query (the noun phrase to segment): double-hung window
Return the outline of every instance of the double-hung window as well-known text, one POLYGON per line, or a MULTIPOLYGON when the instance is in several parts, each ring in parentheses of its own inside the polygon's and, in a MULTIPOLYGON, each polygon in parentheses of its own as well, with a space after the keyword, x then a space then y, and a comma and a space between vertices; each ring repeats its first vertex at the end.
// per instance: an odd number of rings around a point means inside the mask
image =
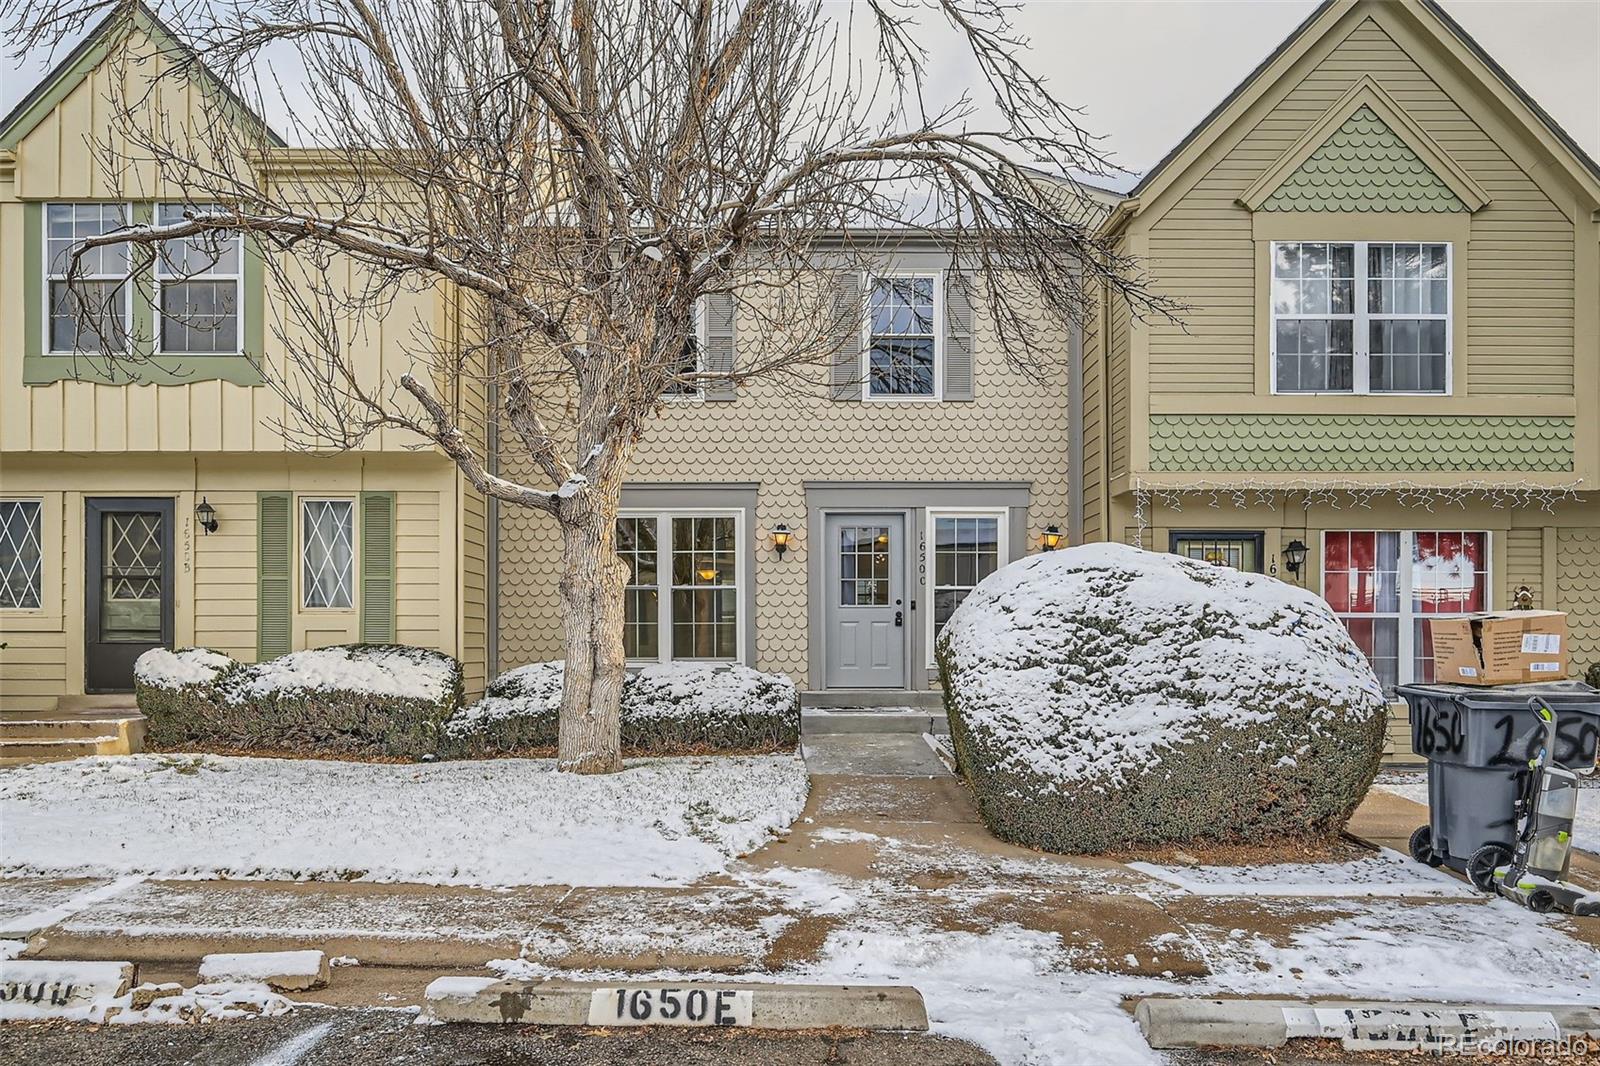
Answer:
POLYGON ((125 244, 107 245, 88 250, 79 258, 76 276, 70 278, 73 250, 84 239, 111 232, 127 225, 128 206, 118 203, 51 203, 45 207, 46 292, 49 352, 119 354, 128 350, 132 286, 129 282, 129 247, 125 244))
POLYGON ((1348 628, 1360 649, 1366 654, 1387 693, 1399 684, 1431 682, 1433 650, 1429 620, 1489 610, 1489 536, 1485 531, 1427 531, 1327 531, 1323 540, 1323 594, 1348 628))
POLYGON ((1273 388, 1278 393, 1447 394, 1451 387, 1451 244, 1435 242, 1298 242, 1273 242, 1271 287, 1273 388))
POLYGON ((936 274, 878 276, 871 278, 868 293, 868 321, 867 372, 864 387, 867 400, 936 399, 939 393, 938 280, 936 274))
POLYGON ((703 374, 705 368, 704 355, 707 340, 704 299, 696 301, 693 323, 693 329, 682 350, 676 371, 679 376, 668 382, 662 393, 664 397, 677 401, 702 399, 704 395, 703 381, 695 375, 703 374))
POLYGON ((301 500, 302 601, 305 608, 346 609, 353 607, 355 582, 354 500, 348 499, 317 499, 305 498, 301 500))
POLYGON ((41 503, 37 500, 0 500, 0 609, 36 610, 42 606, 42 566, 41 503))
MULTIPOLYGON (((166 354, 237 354, 240 350, 240 315, 243 261, 243 235, 214 232, 164 242, 156 263, 159 316, 159 352, 166 354)), ((182 221, 187 207, 181 204, 160 204, 157 219, 162 226, 182 221)))
POLYGON ((932 585, 933 616, 929 647, 929 662, 932 663, 932 644, 958 606, 979 583, 1006 562, 1006 516, 1004 511, 953 511, 930 511, 929 520, 933 578, 932 585))
POLYGON ((630 571, 625 594, 624 643, 626 657, 631 661, 734 660, 741 658, 741 591, 744 583, 739 512, 643 512, 623 514, 617 522, 617 550, 630 571))

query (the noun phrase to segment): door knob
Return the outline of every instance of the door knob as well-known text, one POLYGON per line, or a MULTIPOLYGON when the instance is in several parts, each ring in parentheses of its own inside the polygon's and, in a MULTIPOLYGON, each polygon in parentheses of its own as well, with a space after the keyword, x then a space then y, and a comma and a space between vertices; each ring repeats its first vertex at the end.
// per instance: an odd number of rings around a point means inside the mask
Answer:
POLYGON ((900 628, 903 624, 903 611, 897 610, 894 616, 894 625, 900 628))

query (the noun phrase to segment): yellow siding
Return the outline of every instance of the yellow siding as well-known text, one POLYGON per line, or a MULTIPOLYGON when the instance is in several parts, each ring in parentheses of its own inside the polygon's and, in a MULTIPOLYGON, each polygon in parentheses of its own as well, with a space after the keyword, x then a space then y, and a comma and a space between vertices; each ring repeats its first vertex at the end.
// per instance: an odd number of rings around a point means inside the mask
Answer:
POLYGON ((440 610, 442 604, 452 602, 449 596, 441 598, 440 550, 441 532, 440 494, 435 492, 401 491, 396 494, 396 559, 397 587, 396 637, 399 643, 438 648, 441 644, 441 622, 447 617, 454 618, 453 603, 448 615, 440 610))
POLYGON ((1545 587, 1543 577, 1543 530, 1538 528, 1514 528, 1504 534, 1506 564, 1502 596, 1496 601, 1495 606, 1508 609, 1515 606, 1516 590, 1525 585, 1531 590, 1535 608, 1545 607, 1545 587))
POLYGON ((1106 441, 1104 368, 1105 352, 1103 338, 1107 328, 1107 316, 1102 315, 1085 332, 1082 379, 1082 411, 1077 413, 1081 421, 1082 459, 1081 470, 1071 472, 1072 476, 1079 477, 1082 488, 1082 540, 1097 541, 1104 538, 1105 520, 1104 506, 1106 441))
POLYGON ((461 556, 461 655, 466 689, 469 695, 481 692, 487 680, 487 663, 488 615, 487 501, 463 483, 461 490, 462 549, 461 556))
MULTIPOLYGON (((1492 203, 1472 217, 1470 246, 1456 251, 1468 283, 1466 392, 1570 395, 1574 378, 1573 225, 1511 155, 1520 149, 1499 144, 1373 18, 1367 18, 1312 69, 1292 71, 1290 79, 1304 75, 1258 123, 1212 165, 1150 231, 1151 267, 1163 290, 1192 306, 1183 316, 1189 331, 1157 323, 1150 328, 1150 388, 1153 393, 1251 393, 1268 385, 1256 381, 1255 328, 1258 315, 1266 313, 1266 294, 1257 294, 1251 214, 1234 201, 1363 75, 1370 75, 1491 195, 1492 203)), ((1395 219, 1395 237, 1403 237, 1404 220, 1395 219)))
POLYGON ((257 499, 255 490, 204 489, 206 497, 219 513, 219 531, 194 538, 194 643, 251 663, 257 656, 257 499))
POLYGON ((1106 370, 1108 399, 1107 418, 1107 437, 1109 456, 1109 476, 1113 479, 1125 476, 1129 470, 1129 432, 1131 391, 1130 370, 1130 340, 1131 318, 1127 301, 1119 296, 1112 296, 1108 318, 1109 351, 1106 370))

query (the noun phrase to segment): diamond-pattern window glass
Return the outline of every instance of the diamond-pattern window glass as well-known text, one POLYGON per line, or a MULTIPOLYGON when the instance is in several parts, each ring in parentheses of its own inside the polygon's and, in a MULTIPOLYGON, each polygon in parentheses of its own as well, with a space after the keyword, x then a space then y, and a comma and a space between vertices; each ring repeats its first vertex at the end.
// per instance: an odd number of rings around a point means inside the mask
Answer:
POLYGON ((886 606, 890 599, 890 530, 888 526, 874 525, 870 526, 845 526, 840 529, 840 605, 845 607, 886 606))
POLYGON ((162 635, 162 601, 164 541, 164 522, 161 514, 146 512, 109 512, 103 515, 100 638, 106 642, 160 642, 162 635))
POLYGON ((353 606, 354 572, 353 500, 302 500, 302 581, 304 606, 308 608, 349 608, 353 606))
POLYGON ((35 609, 40 608, 42 595, 41 508, 39 501, 29 500, 0 501, 0 608, 35 609))

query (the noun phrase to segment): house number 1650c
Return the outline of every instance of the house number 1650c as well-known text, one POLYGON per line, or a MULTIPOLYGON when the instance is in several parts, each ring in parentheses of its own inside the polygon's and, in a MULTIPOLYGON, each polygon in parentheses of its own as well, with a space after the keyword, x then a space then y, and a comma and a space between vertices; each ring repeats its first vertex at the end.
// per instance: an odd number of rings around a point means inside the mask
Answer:
POLYGON ((634 987, 595 989, 591 995, 588 1024, 598 1026, 629 1026, 652 1025, 687 1026, 748 1026, 752 1024, 753 993, 749 990, 702 988, 634 987))

